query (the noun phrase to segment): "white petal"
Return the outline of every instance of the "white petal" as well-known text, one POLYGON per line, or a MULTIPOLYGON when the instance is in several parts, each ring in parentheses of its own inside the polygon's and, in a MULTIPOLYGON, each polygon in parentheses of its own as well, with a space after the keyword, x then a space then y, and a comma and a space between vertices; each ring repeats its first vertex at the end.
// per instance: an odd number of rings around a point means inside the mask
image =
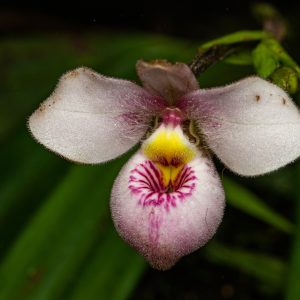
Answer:
POLYGON ((203 133, 209 146, 228 168, 241 175, 252 176, 267 173, 277 169, 295 160, 300 154, 300 115, 297 107, 283 90, 271 83, 256 77, 251 77, 224 87, 205 90, 199 90, 184 97, 180 102, 179 107, 191 118, 195 120, 203 133))
POLYGON ((139 151, 122 169, 113 186, 111 201, 111 209, 114 222, 119 234, 148 260, 152 266, 158 269, 168 269, 181 257, 194 251, 205 244, 214 234, 222 219, 224 207, 224 194, 222 186, 211 160, 199 152, 196 157, 186 165, 179 176, 182 180, 176 189, 169 193, 163 190, 163 186, 158 168, 139 151))
POLYGON ((140 87, 128 81, 105 77, 87 68, 79 68, 64 75, 60 80, 54 92, 33 114, 29 120, 29 126, 34 137, 48 148, 71 160, 86 163, 98 163, 115 158, 128 150, 141 139, 147 129, 148 123, 153 115, 161 110, 164 106, 163 100, 151 95, 140 87))

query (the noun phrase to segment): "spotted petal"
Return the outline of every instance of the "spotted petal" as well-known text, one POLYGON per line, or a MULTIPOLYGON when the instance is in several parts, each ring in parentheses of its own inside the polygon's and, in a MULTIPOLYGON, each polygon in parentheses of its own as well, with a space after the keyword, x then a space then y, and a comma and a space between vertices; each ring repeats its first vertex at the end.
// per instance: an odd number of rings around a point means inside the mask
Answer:
POLYGON ((209 146, 228 168, 241 175, 252 176, 267 173, 283 166, 296 159, 300 154, 300 115, 297 107, 283 90, 271 83, 256 77, 251 77, 224 87, 196 91, 185 96, 179 101, 178 106, 186 113, 188 117, 195 120, 203 134, 209 146))
POLYGON ((224 204, 224 192, 218 176, 210 159, 198 152, 196 158, 185 165, 177 177, 175 187, 172 192, 165 190, 160 171, 153 162, 147 159, 140 151, 132 157, 130 161, 124 166, 114 184, 111 200, 111 207, 114 223, 119 233, 125 240, 139 251, 150 263, 154 267, 158 269, 168 269, 181 257, 196 250, 207 242, 214 234, 223 216, 224 204))
POLYGON ((86 163, 98 163, 112 159, 124 153, 140 140, 145 133, 152 116, 159 112, 165 105, 161 98, 151 95, 142 88, 131 82, 122 80, 105 77, 87 68, 79 68, 64 75, 60 80, 54 92, 33 114, 29 120, 29 126, 34 137, 48 148, 71 160, 86 163))

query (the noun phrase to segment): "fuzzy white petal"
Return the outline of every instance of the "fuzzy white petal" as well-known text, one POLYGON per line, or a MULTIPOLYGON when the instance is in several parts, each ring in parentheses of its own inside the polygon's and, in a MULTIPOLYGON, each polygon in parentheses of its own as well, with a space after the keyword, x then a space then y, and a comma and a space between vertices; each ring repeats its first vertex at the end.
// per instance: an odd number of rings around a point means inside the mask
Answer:
POLYGON ((132 82, 105 77, 87 68, 80 68, 63 75, 54 92, 32 115, 29 120, 29 127, 35 138, 51 150, 71 160, 84 163, 98 163, 115 158, 128 150, 141 139, 147 129, 148 123, 153 115, 161 110, 164 105, 162 100, 151 95, 146 91, 132 82))
POLYGON ((300 116, 298 108, 284 91, 275 85, 257 77, 251 77, 224 87, 205 90, 199 90, 182 98, 179 105, 189 117, 195 120, 204 135, 209 146, 227 167, 240 175, 251 176, 267 173, 277 169, 295 160, 300 154, 300 116))
POLYGON ((211 160, 199 152, 196 157, 185 166, 187 171, 184 183, 179 189, 169 193, 154 193, 148 181, 140 174, 149 172, 148 178, 157 178, 152 168, 153 164, 139 151, 129 161, 122 169, 114 184, 111 199, 111 211, 116 228, 121 236, 144 256, 152 266, 158 269, 167 269, 174 265, 178 259, 196 250, 207 242, 214 234, 222 219, 224 207, 224 193, 220 180, 211 160))

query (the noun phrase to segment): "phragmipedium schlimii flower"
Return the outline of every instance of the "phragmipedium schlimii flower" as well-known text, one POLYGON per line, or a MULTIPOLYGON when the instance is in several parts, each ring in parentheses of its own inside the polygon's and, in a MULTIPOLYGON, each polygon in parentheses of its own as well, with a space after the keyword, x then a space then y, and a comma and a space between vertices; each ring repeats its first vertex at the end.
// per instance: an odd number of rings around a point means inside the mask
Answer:
POLYGON ((196 250, 212 238, 222 220, 225 203, 224 190, 211 158, 213 153, 224 163, 227 168, 240 175, 253 176, 267 173, 277 169, 296 159, 300 154, 300 117, 299 110, 286 93, 275 85, 258 77, 249 77, 227 86, 209 89, 199 89, 198 82, 188 66, 182 63, 171 64, 165 61, 157 61, 149 62, 139 61, 136 66, 143 88, 130 81, 106 77, 86 68, 80 68, 67 73, 61 78, 54 92, 33 114, 29 120, 29 127, 35 138, 49 149, 72 161, 93 164, 100 163, 116 158, 141 141, 140 148, 121 170, 114 184, 111 197, 111 211, 114 223, 121 237, 140 252, 152 266, 158 269, 168 269, 183 256, 196 250))

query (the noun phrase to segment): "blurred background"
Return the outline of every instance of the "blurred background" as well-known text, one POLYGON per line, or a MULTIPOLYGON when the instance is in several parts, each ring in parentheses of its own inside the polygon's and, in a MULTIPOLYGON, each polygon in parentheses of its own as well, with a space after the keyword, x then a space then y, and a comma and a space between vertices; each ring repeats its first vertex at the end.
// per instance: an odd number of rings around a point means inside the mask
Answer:
MULTIPOLYGON (((80 66, 88 66, 103 74, 138 81, 135 71, 135 62, 141 58, 146 60, 159 58, 190 63, 202 43, 238 30, 260 30, 261 25, 251 12, 252 1, 229 1, 223 4, 209 3, 196 4, 189 1, 171 4, 151 2, 135 4, 127 3, 63 3, 55 1, 41 3, 8 1, 0 3, 0 220, 0 300, 33 300, 164 299, 202 300, 227 299, 251 300, 270 299, 300 300, 300 161, 271 174, 254 178, 242 178, 233 174, 216 161, 226 190, 227 206, 224 219, 215 237, 202 249, 184 258, 169 271, 162 272, 151 269, 140 256, 119 238, 112 224, 109 209, 110 189, 121 167, 134 151, 112 162, 97 166, 82 166, 69 162, 50 152, 34 141, 26 127, 27 118, 53 90, 59 77, 68 70, 80 66)), ((282 45, 296 61, 300 62, 300 4, 283 1, 271 1, 287 21, 287 35, 282 45)), ((252 66, 236 65, 220 62, 207 70, 199 78, 200 86, 207 87, 228 83, 255 72, 252 66)), ((300 104, 297 93, 293 98, 300 104)))

